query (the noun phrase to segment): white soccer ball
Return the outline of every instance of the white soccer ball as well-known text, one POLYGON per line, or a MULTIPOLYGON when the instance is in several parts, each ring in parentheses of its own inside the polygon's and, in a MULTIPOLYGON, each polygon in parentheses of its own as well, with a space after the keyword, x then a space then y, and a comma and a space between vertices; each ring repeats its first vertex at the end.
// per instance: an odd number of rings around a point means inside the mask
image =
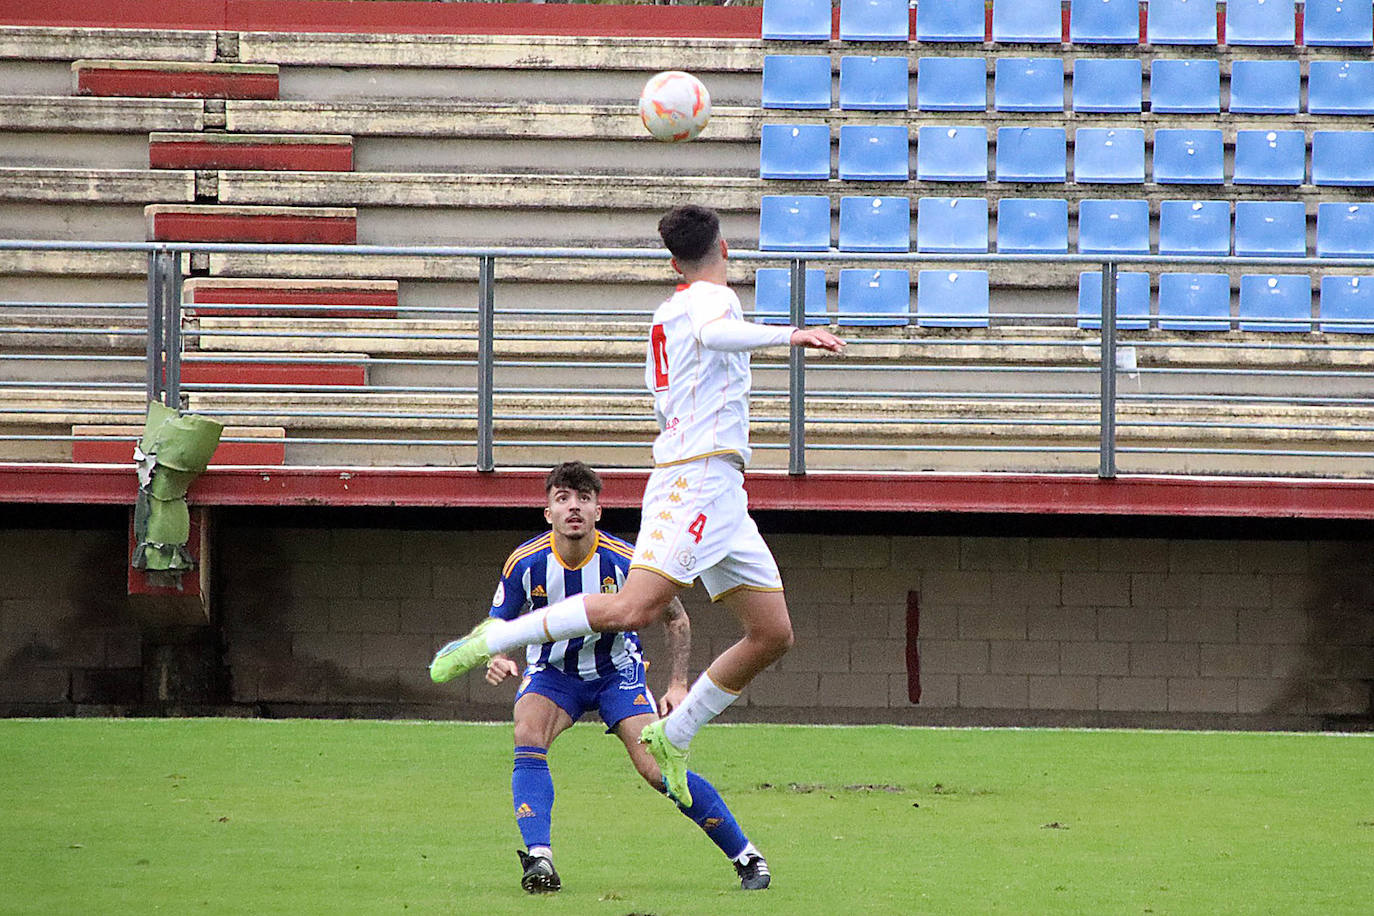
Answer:
POLYGON ((688 73, 680 71, 665 71, 655 75, 646 82, 639 101, 639 109, 642 122, 656 139, 666 142, 688 141, 698 136, 706 126, 711 114, 711 102, 709 92, 700 80, 688 73))

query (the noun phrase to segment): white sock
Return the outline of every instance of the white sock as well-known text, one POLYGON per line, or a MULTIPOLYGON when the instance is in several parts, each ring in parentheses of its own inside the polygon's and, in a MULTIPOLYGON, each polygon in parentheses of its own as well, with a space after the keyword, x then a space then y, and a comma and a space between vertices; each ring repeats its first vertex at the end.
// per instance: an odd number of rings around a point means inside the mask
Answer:
POLYGON ((747 841, 746 846, 732 861, 736 862, 743 863, 751 856, 757 856, 761 855, 756 848, 751 842, 747 841))
POLYGON ((582 636, 589 636, 596 632, 589 624, 585 606, 584 595, 579 594, 550 605, 542 610, 532 611, 509 621, 501 621, 490 629, 487 635, 488 651, 493 654, 506 653, 519 647, 582 636))
POLYGON ((544 857, 551 860, 552 856, 551 849, 546 846, 535 846, 533 847, 529 847, 528 854, 535 857, 544 857))
POLYGON ((713 719, 731 705, 741 695, 718 686, 711 678, 708 672, 703 672, 692 686, 686 698, 664 721, 664 732, 669 741, 678 748, 685 750, 701 726, 713 719))

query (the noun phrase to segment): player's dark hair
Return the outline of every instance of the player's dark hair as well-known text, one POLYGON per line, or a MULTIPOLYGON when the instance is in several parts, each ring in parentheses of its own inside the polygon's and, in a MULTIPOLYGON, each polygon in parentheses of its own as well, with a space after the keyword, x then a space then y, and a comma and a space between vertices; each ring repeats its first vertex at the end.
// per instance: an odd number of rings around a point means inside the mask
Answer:
POLYGON ((552 469, 546 477, 546 494, 558 488, 567 488, 579 493, 591 492, 599 496, 602 490, 602 482, 598 474, 583 462, 577 461, 569 461, 561 464, 552 469))
POLYGON ((667 249, 680 261, 697 262, 706 257, 717 243, 720 233, 719 217, 712 209, 694 204, 687 204, 675 207, 666 213, 658 222, 658 231, 667 249))

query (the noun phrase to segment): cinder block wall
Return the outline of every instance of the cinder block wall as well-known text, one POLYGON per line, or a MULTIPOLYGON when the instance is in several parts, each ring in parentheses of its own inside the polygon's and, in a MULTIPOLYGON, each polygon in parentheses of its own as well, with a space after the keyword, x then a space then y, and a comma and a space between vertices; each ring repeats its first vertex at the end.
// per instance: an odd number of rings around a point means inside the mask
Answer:
MULTIPOLYGON (((1370 718, 1374 672, 1374 553, 1367 542, 1146 538, 769 534, 782 567, 798 643, 727 715, 737 720, 1328 728, 1370 718), (917 659, 921 702, 909 699, 917 659)), ((425 667, 433 651, 484 614, 503 560, 531 531, 447 531, 222 524, 218 529, 215 604, 235 704, 266 714, 507 717, 514 683, 491 689, 475 676, 439 688, 429 683, 425 667)), ((140 641, 121 600, 123 531, 0 532, 8 568, 0 578, 0 704, 7 712, 71 711, 137 702, 140 641)), ((738 636, 735 619, 698 589, 686 596, 693 621, 693 674, 738 636)), ((644 634, 656 689, 668 676, 661 627, 644 634)))

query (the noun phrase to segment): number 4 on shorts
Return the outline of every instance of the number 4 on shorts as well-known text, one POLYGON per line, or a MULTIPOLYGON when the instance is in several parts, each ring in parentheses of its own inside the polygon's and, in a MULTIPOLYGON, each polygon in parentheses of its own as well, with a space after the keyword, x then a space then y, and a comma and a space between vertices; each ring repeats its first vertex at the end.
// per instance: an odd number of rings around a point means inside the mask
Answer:
POLYGON ((688 532, 693 535, 695 542, 699 544, 701 542, 705 525, 707 520, 705 514, 699 514, 693 522, 688 527, 688 532))

